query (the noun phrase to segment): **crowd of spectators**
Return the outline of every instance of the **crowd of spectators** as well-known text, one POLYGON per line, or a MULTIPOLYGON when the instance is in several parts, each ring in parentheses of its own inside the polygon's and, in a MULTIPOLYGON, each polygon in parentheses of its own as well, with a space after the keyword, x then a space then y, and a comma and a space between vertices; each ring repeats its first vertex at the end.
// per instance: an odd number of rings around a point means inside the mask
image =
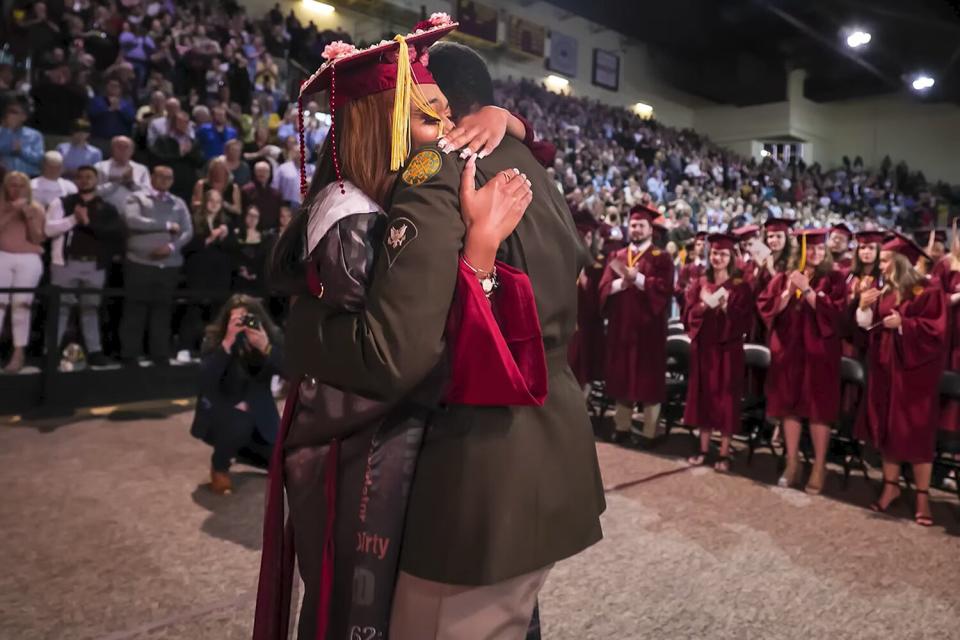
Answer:
MULTIPOLYGON (((31 339, 32 289, 47 283, 84 291, 63 296, 56 319, 60 338, 84 343, 90 365, 112 366, 105 353, 132 364, 185 362, 197 357, 204 324, 232 291, 267 297, 264 266, 270 247, 301 205, 295 86, 321 62, 322 49, 333 40, 351 40, 344 32, 322 31, 275 6, 264 16, 251 16, 234 0, 76 0, 64 4, 16 0, 0 29, 0 177, 0 287, 25 290, 0 296, 0 336, 9 314, 13 340, 5 371, 21 371, 31 339), (100 297, 103 287, 124 288, 123 298, 100 297), (172 304, 179 295, 190 303, 172 304)), ((559 151, 550 170, 572 206, 613 223, 638 200, 649 200, 661 207, 677 245, 699 230, 716 230, 777 216, 796 217, 808 226, 845 219, 855 226, 929 225, 945 202, 945 191, 890 160, 868 171, 858 159, 831 170, 797 161, 745 160, 693 132, 671 129, 620 108, 549 92, 532 82, 498 83, 498 103, 525 116, 559 151)), ((318 103, 309 102, 304 113, 308 172, 329 130, 330 119, 318 103)), ((41 307, 33 322, 35 339, 44 319, 41 307)))

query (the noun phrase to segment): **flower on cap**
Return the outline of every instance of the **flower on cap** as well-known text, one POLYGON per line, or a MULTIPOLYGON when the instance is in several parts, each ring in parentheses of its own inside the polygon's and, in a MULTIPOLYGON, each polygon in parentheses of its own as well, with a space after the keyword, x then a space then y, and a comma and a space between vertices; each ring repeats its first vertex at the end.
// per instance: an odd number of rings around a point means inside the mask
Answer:
POLYGON ((414 33, 420 33, 424 31, 449 25, 453 23, 452 19, 450 18, 449 14, 442 12, 435 12, 426 20, 421 21, 417 23, 414 29, 414 33))
POLYGON ((322 54, 323 59, 329 62, 342 57, 355 53, 357 49, 353 44, 342 42, 344 41, 334 41, 326 46, 323 51, 322 54))

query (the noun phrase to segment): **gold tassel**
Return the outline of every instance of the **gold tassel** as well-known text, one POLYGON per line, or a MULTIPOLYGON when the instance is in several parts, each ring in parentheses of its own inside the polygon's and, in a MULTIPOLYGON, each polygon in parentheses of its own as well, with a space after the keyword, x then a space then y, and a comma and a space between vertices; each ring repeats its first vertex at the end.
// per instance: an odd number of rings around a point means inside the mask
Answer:
MULTIPOLYGON (((805 269, 806 265, 807 253, 807 234, 802 232, 801 237, 801 254, 799 262, 799 268, 798 270, 802 273, 805 269)), ((796 294, 796 298, 799 299, 802 297, 802 292, 798 290, 796 294)))
POLYGON ((391 162, 390 167, 391 171, 397 171, 403 164, 409 152, 410 144, 410 102, 411 70, 407 44, 403 35, 397 35, 395 39, 399 44, 397 63, 397 79, 392 118, 391 162))

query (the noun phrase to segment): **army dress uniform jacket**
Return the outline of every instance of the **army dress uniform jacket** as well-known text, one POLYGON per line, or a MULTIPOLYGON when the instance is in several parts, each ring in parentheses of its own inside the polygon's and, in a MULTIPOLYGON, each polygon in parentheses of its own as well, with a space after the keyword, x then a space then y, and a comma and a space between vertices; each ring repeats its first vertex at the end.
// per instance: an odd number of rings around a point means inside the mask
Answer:
MULTIPOLYGON (((578 385, 566 361, 567 345, 576 325, 576 278, 585 261, 581 243, 563 199, 541 166, 521 143, 507 137, 496 152, 477 163, 477 179, 481 184, 503 169, 517 167, 531 179, 534 199, 514 234, 501 247, 499 259, 527 273, 532 284, 541 325, 548 370, 548 393, 543 407, 440 406, 431 414, 411 493, 401 558, 403 571, 433 581, 463 585, 488 585, 546 567, 595 543, 602 537, 599 518, 605 506, 592 432, 578 385)), ((288 370, 293 375, 309 375, 340 388, 387 401, 405 397, 445 361, 444 329, 454 293, 464 229, 458 206, 462 161, 431 146, 414 156, 396 187, 365 308, 357 313, 336 313, 312 297, 299 299, 288 318, 288 370)))

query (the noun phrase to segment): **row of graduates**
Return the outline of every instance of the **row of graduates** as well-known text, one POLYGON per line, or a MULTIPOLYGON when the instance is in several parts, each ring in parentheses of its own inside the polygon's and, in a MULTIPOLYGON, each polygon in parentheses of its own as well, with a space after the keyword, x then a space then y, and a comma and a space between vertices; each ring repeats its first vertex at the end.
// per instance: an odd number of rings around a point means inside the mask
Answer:
POLYGON ((945 367, 960 370, 960 261, 952 253, 934 259, 914 241, 898 233, 875 230, 853 234, 841 224, 831 229, 791 231, 793 220, 771 219, 761 228, 749 225, 729 234, 699 234, 676 278, 672 260, 654 241, 658 212, 641 205, 630 213, 626 248, 596 252, 603 229, 583 216, 576 219, 586 242, 595 249, 596 262, 579 279, 578 330, 570 350, 570 362, 582 385, 601 378, 616 406, 614 440, 621 440, 629 433, 634 404, 644 404, 644 436, 654 437, 660 404, 665 398, 667 316, 673 299, 678 300, 684 325, 691 342, 684 423, 701 429, 700 449, 690 463, 705 464, 713 431, 722 437, 715 469, 729 471, 730 441, 741 425, 741 399, 748 384, 766 396, 767 417, 780 423, 787 450, 787 464, 779 485, 794 487, 800 483, 799 449, 803 422, 809 423, 815 457, 805 491, 819 494, 824 484, 831 429, 843 412, 855 417, 855 436, 877 448, 883 457, 883 492, 872 508, 883 512, 900 496, 899 479, 902 463, 912 464, 917 488, 916 523, 932 526, 928 496, 938 428, 960 431, 960 408, 953 402, 940 403, 939 382, 945 367), (842 387, 840 369, 842 355, 862 361, 868 374, 865 392, 842 387), (764 376, 744 368, 744 342, 767 344, 772 361, 764 376), (855 250, 847 251, 855 235, 855 250))

